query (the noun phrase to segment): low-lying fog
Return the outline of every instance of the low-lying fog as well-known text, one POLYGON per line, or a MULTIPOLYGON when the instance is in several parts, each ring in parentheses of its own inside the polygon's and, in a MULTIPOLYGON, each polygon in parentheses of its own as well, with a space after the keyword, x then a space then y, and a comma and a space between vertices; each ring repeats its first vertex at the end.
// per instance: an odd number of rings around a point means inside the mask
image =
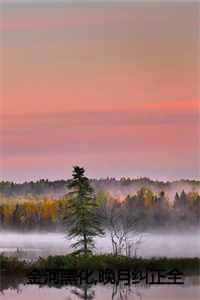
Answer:
MULTIPOLYGON (((36 258, 39 256, 56 255, 68 253, 72 250, 70 246, 72 241, 68 239, 66 233, 30 233, 8 232, 0 231, 0 254, 2 252, 6 255, 20 255, 25 258, 36 258)), ((162 234, 154 234, 156 233, 146 234, 143 233, 140 244, 137 251, 137 256, 150 257, 156 256, 179 257, 195 257, 200 256, 200 241, 198 233, 192 234, 162 234)), ((96 252, 100 253, 111 252, 112 250, 111 240, 108 232, 104 238, 96 238, 96 252)), ((133 237, 130 238, 135 242, 139 236, 133 237)))

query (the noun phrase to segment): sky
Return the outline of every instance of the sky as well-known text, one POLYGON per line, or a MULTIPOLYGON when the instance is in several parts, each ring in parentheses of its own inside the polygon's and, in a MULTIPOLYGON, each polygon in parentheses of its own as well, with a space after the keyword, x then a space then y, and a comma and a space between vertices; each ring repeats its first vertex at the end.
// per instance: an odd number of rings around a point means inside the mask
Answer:
POLYGON ((36 4, 29 0, 25 1, 13 0, 8 1, 0 0, 0 7, 0 180, 11 180, 17 182, 47 178, 51 180, 70 177, 73 164, 84 166, 89 177, 150 177, 154 179, 171 180, 182 178, 200 179, 200 140, 199 103, 200 93, 199 89, 200 71, 199 51, 200 43, 200 4, 193 2, 132 1, 128 2, 116 1, 69 1, 63 2, 38 0, 36 4))

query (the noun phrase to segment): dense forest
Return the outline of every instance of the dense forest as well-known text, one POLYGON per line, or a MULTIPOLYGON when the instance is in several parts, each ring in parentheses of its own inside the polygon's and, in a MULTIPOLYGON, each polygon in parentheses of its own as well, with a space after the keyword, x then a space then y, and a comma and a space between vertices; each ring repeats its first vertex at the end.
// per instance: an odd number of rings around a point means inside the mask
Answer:
MULTIPOLYGON (((97 217, 103 221, 105 228, 118 227, 113 229, 119 231, 122 229, 127 231, 132 230, 172 229, 182 229, 198 228, 200 224, 200 181, 181 180, 174 182, 165 182, 153 181, 147 178, 138 179, 122 178, 118 180, 114 178, 107 178, 98 180, 94 179, 90 180, 96 194, 96 200, 98 204, 97 217)), ((30 230, 61 230, 66 229, 66 225, 65 220, 67 219, 68 207, 70 200, 67 194, 67 180, 55 181, 41 180, 37 182, 27 182, 20 184, 9 182, 0 182, 0 229, 30 230)))
MULTIPOLYGON (((152 180, 148 178, 142 178, 132 179, 128 177, 122 177, 119 179, 113 178, 109 178, 103 179, 90 179, 90 182, 93 187, 95 191, 108 191, 113 195, 117 197, 123 197, 136 192, 140 189, 144 187, 148 188, 157 193, 163 191, 167 193, 169 197, 172 196, 173 198, 176 192, 180 193, 183 189, 187 192, 191 191, 195 191, 200 192, 200 180, 179 180, 170 182, 170 181, 165 182, 161 181, 152 180)), ((13 197, 14 196, 26 196, 30 195, 35 196, 47 196, 52 197, 57 199, 66 194, 67 190, 67 185, 70 180, 62 180, 50 181, 47 179, 42 179, 35 182, 31 181, 29 182, 19 183, 0 181, 0 195, 3 196, 13 197)))

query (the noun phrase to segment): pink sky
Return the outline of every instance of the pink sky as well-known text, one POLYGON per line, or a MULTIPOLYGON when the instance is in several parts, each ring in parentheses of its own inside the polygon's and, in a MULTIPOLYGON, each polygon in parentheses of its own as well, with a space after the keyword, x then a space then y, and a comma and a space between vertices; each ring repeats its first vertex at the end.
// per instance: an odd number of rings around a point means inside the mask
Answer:
POLYGON ((0 22, 1 44, 1 62, 0 85, 1 90, 0 115, 0 179, 19 181, 42 178, 65 178, 71 175, 72 164, 84 165, 90 177, 123 176, 139 177, 144 176, 163 179, 186 178, 199 178, 200 161, 199 156, 199 101, 198 34, 200 27, 198 16, 199 4, 154 3, 110 4, 90 4, 75 5, 44 4, 30 5, 22 4, 2 6, 2 17, 0 22))

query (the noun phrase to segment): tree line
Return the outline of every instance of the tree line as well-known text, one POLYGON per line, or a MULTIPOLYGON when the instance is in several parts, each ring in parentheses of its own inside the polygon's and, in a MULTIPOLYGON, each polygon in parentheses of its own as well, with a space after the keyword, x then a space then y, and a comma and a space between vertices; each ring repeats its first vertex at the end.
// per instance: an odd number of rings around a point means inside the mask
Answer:
MULTIPOLYGON (((158 193, 161 189, 167 193, 171 190, 181 192, 185 187, 187 190, 200 191, 200 181, 196 180, 179 180, 170 182, 168 181, 165 182, 156 180, 152 180, 148 178, 140 178, 134 179, 127 177, 122 177, 119 179, 113 178, 109 178, 102 179, 89 179, 90 184, 96 192, 102 191, 113 191, 111 192, 119 191, 126 195, 135 191, 143 187, 148 187, 153 191, 158 193)), ((41 180, 34 182, 33 181, 21 183, 17 183, 6 181, 0 181, 0 195, 3 197, 36 197, 41 196, 52 197, 58 199, 62 196, 66 194, 67 187, 70 180, 62 180, 50 181, 47 179, 41 179, 41 180)))
POLYGON ((137 249, 141 242, 141 236, 137 239, 133 239, 138 232, 150 231, 153 229, 161 229, 198 227, 200 214, 200 196, 198 192, 192 191, 187 193, 183 190, 180 194, 176 192, 173 204, 163 190, 157 194, 147 187, 140 188, 135 194, 126 196, 123 200, 120 198, 116 198, 111 194, 105 191, 99 190, 97 193, 92 186, 91 181, 86 177, 84 168, 75 165, 73 169, 72 177, 67 183, 67 193, 59 199, 43 198, 29 200, 27 199, 19 201, 11 199, 3 199, 0 208, 0 226, 4 229, 15 229, 28 230, 35 229, 42 230, 63 229, 67 231, 68 236, 74 241, 72 245, 75 249, 74 254, 82 254, 86 255, 91 254, 94 247, 94 238, 97 236, 103 236, 106 230, 110 235, 114 255, 137 256, 137 249))
MULTIPOLYGON (((143 187, 134 194, 126 196, 123 200, 113 196, 112 194, 106 191, 99 191, 95 193, 96 205, 97 205, 96 214, 96 219, 103 219, 106 227, 109 227, 109 218, 114 217, 118 224, 123 215, 127 220, 130 219, 136 223, 134 227, 144 230, 168 228, 178 227, 183 228, 188 228, 194 226, 198 226, 200 222, 200 197, 199 193, 193 191, 186 193, 184 190, 180 193, 176 193, 172 202, 165 192, 156 193, 148 188, 143 187)), ((70 204, 73 198, 71 193, 69 193, 57 199, 50 197, 35 197, 31 196, 23 197, 0 197, 0 229, 6 229, 31 230, 62 230, 66 227, 67 220, 70 216, 70 204)))

